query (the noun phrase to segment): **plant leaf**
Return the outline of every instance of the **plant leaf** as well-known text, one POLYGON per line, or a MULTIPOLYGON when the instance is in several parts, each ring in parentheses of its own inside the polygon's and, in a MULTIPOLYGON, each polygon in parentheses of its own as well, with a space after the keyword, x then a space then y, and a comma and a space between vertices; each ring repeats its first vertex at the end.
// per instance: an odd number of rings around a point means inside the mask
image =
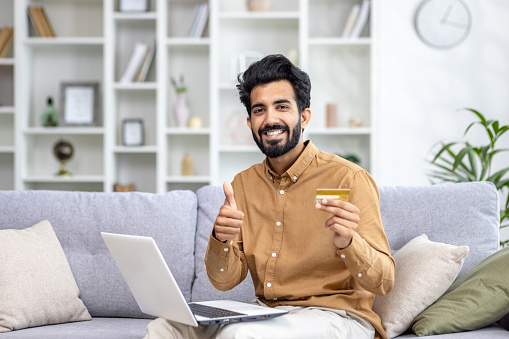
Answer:
POLYGON ((470 148, 468 152, 469 161, 471 169, 471 171, 474 177, 477 179, 478 175, 478 164, 476 158, 477 153, 471 148, 470 148))
POLYGON ((487 181, 494 182, 498 182, 505 174, 509 172, 509 167, 503 169, 498 171, 492 175, 487 179, 487 181))

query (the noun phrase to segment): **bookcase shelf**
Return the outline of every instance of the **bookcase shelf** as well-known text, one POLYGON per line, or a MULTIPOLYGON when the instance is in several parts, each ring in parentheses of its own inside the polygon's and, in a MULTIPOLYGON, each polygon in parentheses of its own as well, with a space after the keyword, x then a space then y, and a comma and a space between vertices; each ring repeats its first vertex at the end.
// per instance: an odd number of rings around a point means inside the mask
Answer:
POLYGON ((264 159, 254 142, 246 123, 246 112, 239 100, 236 88, 236 75, 243 71, 243 62, 249 63, 254 52, 264 55, 276 53, 287 55, 309 74, 313 84, 311 108, 313 115, 304 137, 312 140, 320 149, 339 154, 354 153, 360 157, 362 166, 374 171, 373 152, 376 115, 372 82, 375 64, 372 55, 376 39, 371 30, 372 14, 358 37, 343 37, 342 33, 352 6, 362 4, 364 0, 272 0, 271 9, 265 12, 249 12, 243 0, 149 0, 149 12, 136 13, 120 12, 116 0, 1 0, 0 5, 0 25, 16 26, 12 52, 5 58, 0 58, 0 123, 0 170, 7 175, 0 177, 0 189, 45 189, 99 191, 112 191, 114 184, 133 184, 136 190, 159 193, 174 189, 197 189, 206 184, 220 185, 224 180, 232 180, 235 174, 264 159), (99 83, 99 126, 61 126, 53 128, 41 127, 40 120, 47 98, 53 97, 58 112, 64 110, 60 84, 64 82, 94 81, 99 83), (120 82, 136 43, 151 44, 157 47, 144 81, 120 82), (190 116, 201 119, 202 128, 177 127, 174 111, 177 95, 170 81, 171 77, 184 79, 190 116), (48 38, 33 36, 26 10, 28 6, 43 6, 56 36, 48 38), (76 149, 68 165, 72 178, 54 177, 59 164, 52 154, 53 144, 61 138, 69 140, 76 149), (142 119, 144 142, 139 146, 123 146, 122 127, 124 119, 142 119), (208 18, 200 37, 190 37, 191 26, 197 16, 199 5, 207 4, 208 18), (337 104, 337 125, 327 127, 326 106, 331 103, 337 104), (187 153, 192 156, 194 176, 182 176, 182 162, 187 153), (363 123, 361 127, 350 127, 352 117, 363 123))

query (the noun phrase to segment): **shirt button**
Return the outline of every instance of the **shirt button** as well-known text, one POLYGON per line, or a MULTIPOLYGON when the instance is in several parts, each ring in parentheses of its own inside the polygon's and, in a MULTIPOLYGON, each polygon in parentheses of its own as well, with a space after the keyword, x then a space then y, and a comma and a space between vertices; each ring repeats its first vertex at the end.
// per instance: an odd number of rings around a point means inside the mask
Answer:
POLYGON ((281 226, 281 222, 278 221, 276 224, 277 226, 281 226))
POLYGON ((362 273, 358 273, 357 277, 358 275, 358 277, 362 277, 362 273))
POLYGON ((344 259, 345 257, 346 259, 346 255, 345 254, 341 254, 340 257, 344 259))
POLYGON ((293 179, 294 180, 296 181, 297 180, 297 176, 294 176, 293 179))
POLYGON ((276 253, 272 253, 272 257, 276 257, 278 255, 276 253))
POLYGON ((233 240, 231 240, 230 243, 230 245, 233 245, 233 240))
POLYGON ((272 286, 271 283, 267 283, 266 286, 270 288, 272 286))
POLYGON ((284 190, 280 190, 280 194, 283 195, 285 193, 284 190))
POLYGON ((273 298, 274 301, 277 301, 277 298, 273 298))
POLYGON ((220 271, 223 272, 224 272, 224 268, 221 268, 220 271))
POLYGON ((228 248, 224 248, 224 251, 227 252, 230 250, 228 248))

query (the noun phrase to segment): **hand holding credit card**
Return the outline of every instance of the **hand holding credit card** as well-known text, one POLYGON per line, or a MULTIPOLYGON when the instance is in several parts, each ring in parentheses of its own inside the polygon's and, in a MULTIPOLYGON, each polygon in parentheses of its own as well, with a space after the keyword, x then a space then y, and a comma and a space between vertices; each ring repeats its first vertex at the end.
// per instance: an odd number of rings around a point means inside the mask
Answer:
POLYGON ((349 197, 350 189, 317 189, 316 192, 315 200, 315 204, 317 203, 321 203, 322 199, 333 200, 337 200, 348 201, 349 197))

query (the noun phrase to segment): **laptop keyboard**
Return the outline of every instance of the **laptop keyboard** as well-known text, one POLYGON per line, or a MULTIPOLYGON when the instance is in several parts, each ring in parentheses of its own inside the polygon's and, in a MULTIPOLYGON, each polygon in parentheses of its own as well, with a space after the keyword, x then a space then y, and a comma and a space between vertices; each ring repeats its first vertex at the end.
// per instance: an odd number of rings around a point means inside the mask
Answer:
POLYGON ((244 314, 232 311, 200 304, 190 303, 189 306, 193 314, 209 318, 219 318, 237 316, 245 315, 244 314))

